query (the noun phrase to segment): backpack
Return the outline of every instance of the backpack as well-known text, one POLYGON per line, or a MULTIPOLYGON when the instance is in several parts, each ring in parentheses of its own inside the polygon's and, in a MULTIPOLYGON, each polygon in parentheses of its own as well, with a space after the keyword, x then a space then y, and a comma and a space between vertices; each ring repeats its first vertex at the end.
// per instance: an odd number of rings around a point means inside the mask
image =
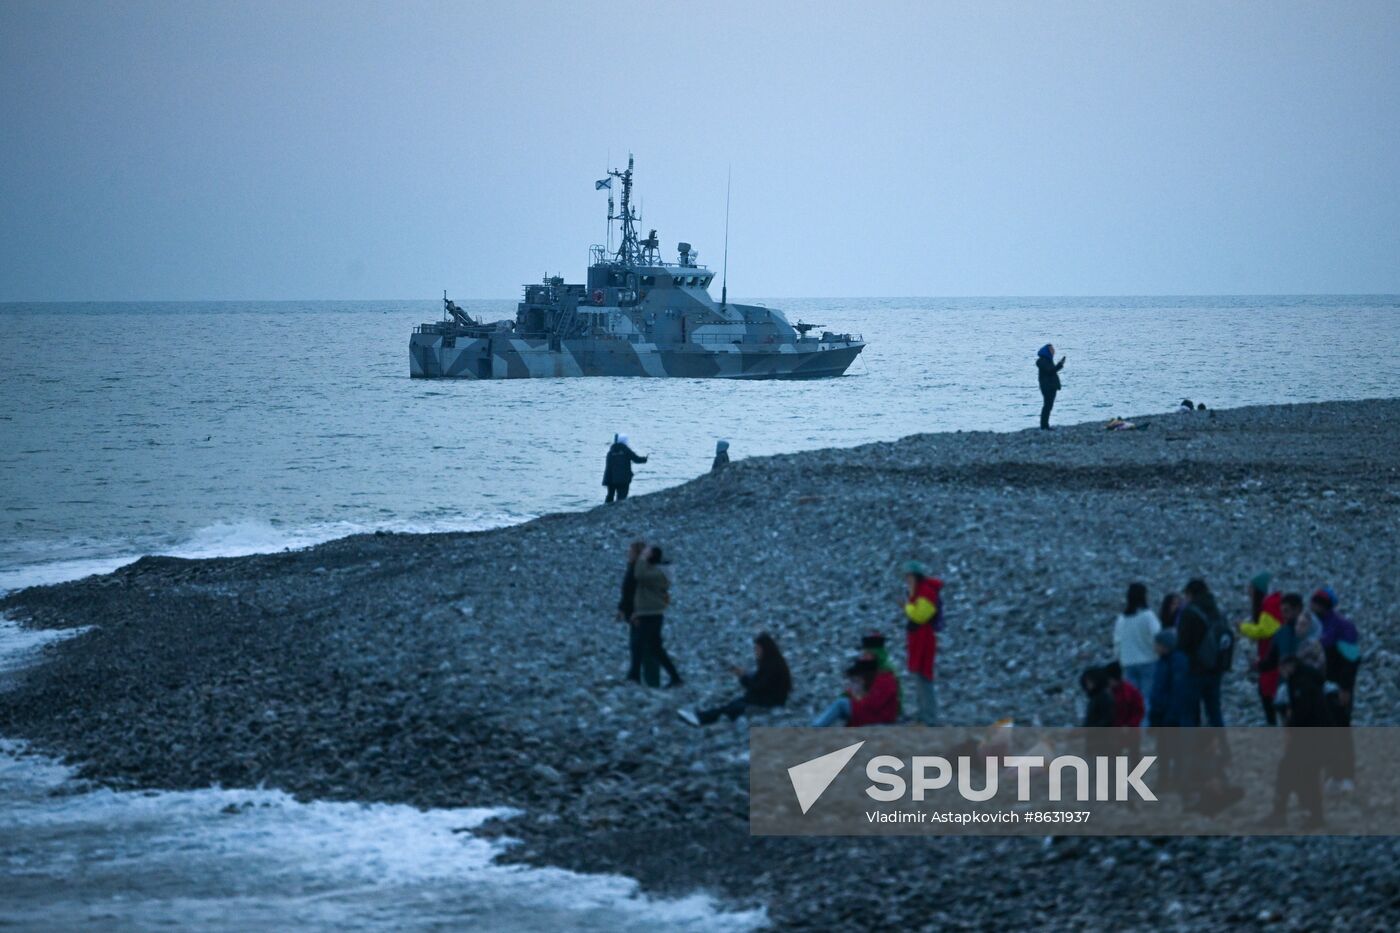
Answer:
POLYGON ((1223 673, 1231 670, 1236 639, 1235 633, 1219 611, 1204 617, 1204 633, 1200 643, 1196 648, 1194 661, 1201 670, 1208 673, 1223 673))

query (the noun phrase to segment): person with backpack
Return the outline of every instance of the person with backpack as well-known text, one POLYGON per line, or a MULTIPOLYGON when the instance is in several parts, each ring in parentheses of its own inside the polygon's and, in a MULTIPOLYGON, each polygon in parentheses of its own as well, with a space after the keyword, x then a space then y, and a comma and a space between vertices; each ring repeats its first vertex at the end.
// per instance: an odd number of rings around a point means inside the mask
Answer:
POLYGON ((696 727, 712 724, 724 716, 733 721, 744 715, 750 707, 772 708, 784 705, 791 691, 791 677, 789 669, 773 637, 763 632, 754 639, 755 668, 749 672, 741 668, 733 669, 743 690, 742 694, 726 703, 716 707, 694 711, 686 709, 676 710, 680 719, 696 727))
POLYGON ((1197 578, 1188 582, 1183 593, 1184 604, 1178 625, 1178 647, 1189 658, 1192 690, 1196 698, 1191 725, 1200 725, 1202 707, 1206 725, 1218 727, 1224 725, 1221 704, 1221 686, 1224 673, 1230 669, 1235 641, 1234 630, 1226 623, 1213 594, 1204 580, 1197 578))
POLYGON ((606 456, 603 484, 607 489, 605 503, 626 500, 633 476, 632 463, 646 463, 648 458, 637 454, 629 447, 627 434, 617 434, 606 456))
POLYGON ((1269 592, 1270 574, 1260 573, 1250 580, 1247 593, 1251 601, 1251 617, 1238 626, 1241 635, 1256 644, 1256 657, 1250 660, 1251 671, 1256 678, 1257 689, 1267 724, 1275 726, 1277 719, 1274 707, 1274 697, 1278 687, 1279 675, 1277 670, 1263 670, 1263 663, 1268 656, 1274 636, 1282 625, 1282 594, 1276 591, 1269 592))
POLYGON ((629 665, 627 679, 634 682, 640 682, 640 674, 642 653, 638 627, 633 620, 637 585, 635 567, 647 545, 643 540, 634 540, 629 546, 627 554, 627 564, 621 586, 621 591, 617 609, 618 618, 627 626, 629 646, 629 665))
POLYGON ((1125 610, 1116 618, 1113 631, 1113 647, 1124 676, 1143 696, 1150 692, 1152 673, 1157 659, 1154 640, 1161 627, 1159 619, 1148 606, 1148 592, 1145 584, 1136 582, 1129 585, 1125 610))
POLYGON ((1043 401, 1040 417, 1040 430, 1052 430, 1049 421, 1058 391, 1062 388, 1059 372, 1063 370, 1066 361, 1063 356, 1057 364, 1054 360, 1055 347, 1051 344, 1047 344, 1038 351, 1036 360, 1039 387, 1043 401))
POLYGON ((943 625, 941 590, 944 582, 930 574, 926 566, 917 561, 909 561, 903 567, 906 592, 903 604, 906 621, 907 669, 911 673, 916 699, 918 722, 926 726, 934 726, 936 721, 936 701, 934 677, 937 648, 937 632, 943 625))
POLYGON ((649 545, 634 565, 636 584, 634 603, 633 624, 637 626, 641 652, 640 675, 645 686, 659 686, 658 666, 669 675, 668 688, 679 687, 683 682, 663 644, 662 633, 665 612, 669 605, 670 579, 663 564, 662 549, 656 545, 649 545))

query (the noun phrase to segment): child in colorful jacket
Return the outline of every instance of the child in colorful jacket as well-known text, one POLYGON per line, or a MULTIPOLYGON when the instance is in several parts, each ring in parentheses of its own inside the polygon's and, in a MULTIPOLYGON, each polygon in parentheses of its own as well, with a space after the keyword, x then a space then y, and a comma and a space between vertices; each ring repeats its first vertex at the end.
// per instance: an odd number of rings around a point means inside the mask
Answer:
POLYGON ((934 688, 934 674, 937 649, 937 631, 942 625, 941 590, 944 582, 932 576, 921 562, 911 561, 903 566, 906 594, 903 604, 906 621, 907 668, 912 675, 917 704, 917 719, 922 725, 933 726, 936 720, 936 700, 934 688))

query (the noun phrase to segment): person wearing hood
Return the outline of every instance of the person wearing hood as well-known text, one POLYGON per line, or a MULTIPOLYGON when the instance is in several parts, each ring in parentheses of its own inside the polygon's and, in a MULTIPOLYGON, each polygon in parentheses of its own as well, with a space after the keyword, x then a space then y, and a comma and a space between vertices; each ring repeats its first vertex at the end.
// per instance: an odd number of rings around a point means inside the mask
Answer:
POLYGON ((733 721, 746 714, 749 707, 773 708, 784 705, 791 691, 791 678, 789 669, 775 641, 769 633, 762 633, 754 639, 755 668, 750 672, 738 667, 734 669, 744 693, 721 706, 695 711, 684 709, 677 710, 677 714, 683 721, 698 727, 715 723, 722 715, 733 721))
POLYGON ((602 484, 607 488, 605 503, 626 500, 633 476, 632 463, 646 463, 648 458, 637 454, 629 447, 627 434, 617 434, 606 456, 605 471, 602 484))
POLYGON ((1328 786, 1344 792, 1354 791, 1355 753, 1351 730, 1355 683, 1359 665, 1359 636, 1356 626, 1338 611, 1338 596, 1331 587, 1322 587, 1313 593, 1310 600, 1312 610, 1317 615, 1321 632, 1318 642, 1324 653, 1327 685, 1326 697, 1333 722, 1339 728, 1336 735, 1336 753, 1328 763, 1328 786))
POLYGON ((943 580, 932 576, 923 564, 917 561, 908 561, 903 568, 906 591, 903 605, 906 621, 907 670, 911 673, 916 697, 918 722, 926 726, 934 726, 936 721, 936 701, 934 677, 937 648, 937 632, 943 625, 941 593, 943 580))
POLYGON ((1249 581, 1248 593, 1251 603, 1251 619, 1239 623, 1240 634, 1256 644, 1256 657, 1251 660, 1251 670, 1256 676, 1257 688, 1267 724, 1275 726, 1277 719, 1274 707, 1274 696, 1277 690, 1279 676, 1277 670, 1264 670, 1263 665, 1270 652, 1273 638, 1282 625, 1282 593, 1268 590, 1271 578, 1269 573, 1260 573, 1249 581))
POLYGON ((1043 401, 1040 417, 1040 429, 1051 430, 1049 420, 1056 396, 1061 387, 1059 373, 1064 367, 1066 359, 1062 356, 1057 364, 1054 360, 1055 347, 1051 344, 1047 344, 1038 351, 1036 361, 1039 386, 1043 401))
POLYGON ((729 444, 728 440, 720 440, 716 442, 716 452, 712 464, 711 472, 718 472, 728 465, 730 461, 728 452, 729 444))

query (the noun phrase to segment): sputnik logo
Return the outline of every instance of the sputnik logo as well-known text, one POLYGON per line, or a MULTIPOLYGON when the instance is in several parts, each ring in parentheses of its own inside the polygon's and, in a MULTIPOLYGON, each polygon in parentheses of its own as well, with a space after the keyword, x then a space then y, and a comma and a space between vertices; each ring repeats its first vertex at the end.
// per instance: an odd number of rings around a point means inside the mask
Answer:
POLYGON ((803 814, 807 813, 865 743, 861 741, 827 754, 809 760, 789 768, 788 773, 803 814))

